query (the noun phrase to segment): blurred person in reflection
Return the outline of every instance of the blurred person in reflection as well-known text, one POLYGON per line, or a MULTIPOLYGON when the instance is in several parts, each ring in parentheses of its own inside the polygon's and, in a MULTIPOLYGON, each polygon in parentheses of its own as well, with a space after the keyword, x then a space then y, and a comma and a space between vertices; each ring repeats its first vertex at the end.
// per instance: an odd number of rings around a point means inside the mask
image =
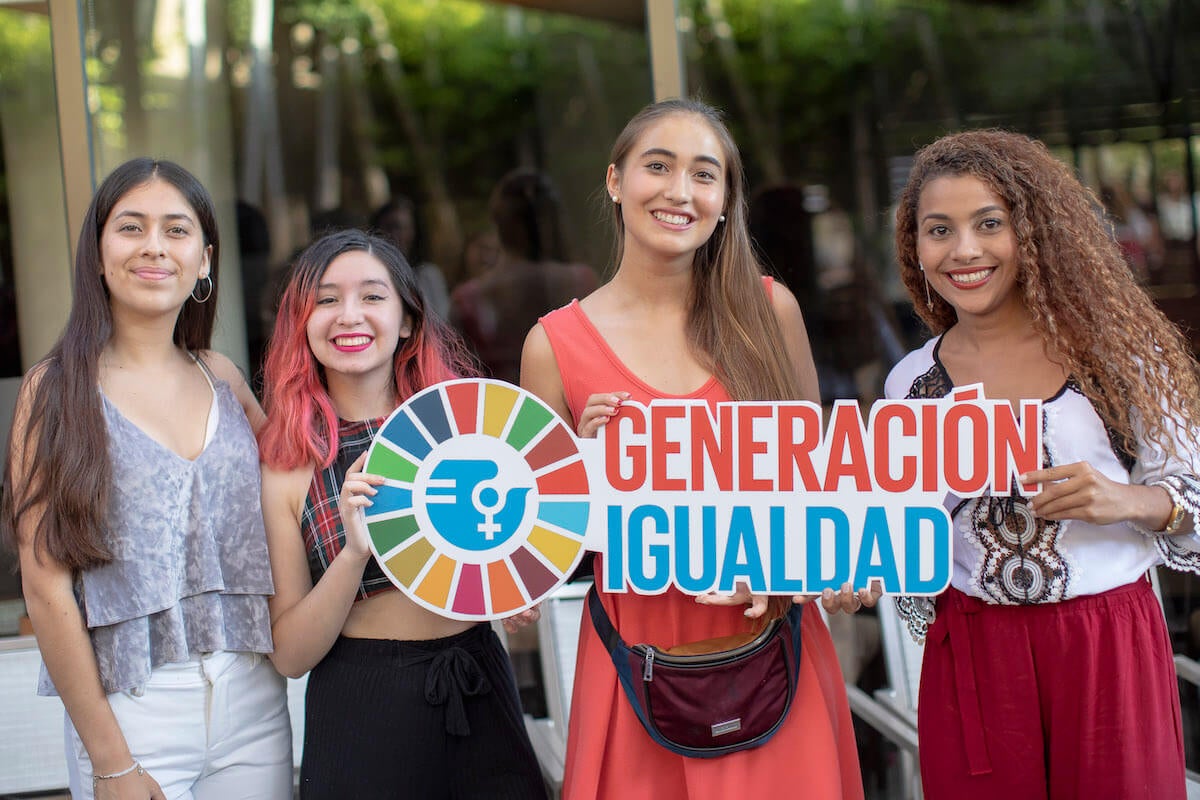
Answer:
POLYGON ((500 257, 489 271, 458 286, 451 296, 451 321, 460 329, 492 376, 513 383, 519 381, 520 359, 525 334, 543 314, 597 288, 595 273, 586 265, 570 262, 561 199, 547 176, 540 172, 522 169, 507 174, 495 188, 489 206, 501 246, 500 257))
POLYGON ((1150 217, 1144 213, 1134 200, 1125 186, 1119 183, 1107 183, 1100 186, 1099 198, 1107 212, 1117 241, 1136 279, 1144 284, 1161 264, 1161 242, 1156 228, 1150 217))
POLYGON ((1160 565, 1200 573, 1200 544, 1194 522, 1200 503, 1200 371, 1183 338, 1139 287, 1091 194, 1042 144, 1014 132, 974 131, 942 138, 918 152, 896 212, 896 249, 902 280, 933 338, 894 367, 886 383, 889 398, 941 398, 957 386, 982 384, 986 397, 1011 401, 1043 397, 1043 468, 1020 477, 1021 484, 1041 484, 1030 496, 1014 483, 1014 497, 946 497, 956 536, 951 587, 937 598, 900 598, 897 604, 915 636, 926 639, 918 705, 921 770, 925 796, 931 800, 1011 798, 1159 800, 1185 797, 1184 759, 1178 690, 1169 635, 1146 571, 1160 565))
POLYGON ((172 162, 139 158, 121 165, 100 184, 89 207, 76 251, 74 299, 65 331, 46 358, 31 369, 20 391, 5 476, 2 520, 7 538, 19 545, 23 590, 44 662, 38 692, 59 695, 66 709, 67 766, 74 798, 290 798, 293 768, 285 683, 265 656, 272 648, 268 601, 273 589, 262 517, 254 433, 264 416, 241 373, 228 359, 210 350, 218 283, 219 243, 212 198, 194 176, 172 162))
POLYGON ((250 374, 255 379, 261 373, 261 363, 273 313, 271 306, 270 288, 272 281, 270 266, 271 242, 270 231, 266 218, 256 206, 239 199, 236 203, 236 222, 242 281, 243 307, 245 317, 250 374))
MULTIPOLYGON (((646 404, 656 398, 695 399, 712 404, 732 400, 818 400, 817 379, 798 302, 788 289, 763 276, 750 244, 742 164, 738 150, 716 110, 692 100, 668 100, 644 108, 626 126, 614 144, 605 182, 617 236, 617 267, 612 280, 584 298, 544 316, 527 336, 521 366, 521 384, 541 397, 583 437, 593 437, 627 399, 646 404)), ((803 655, 796 701, 775 736, 760 746, 709 759, 684 757, 657 745, 645 732, 621 688, 609 653, 586 614, 581 628, 562 796, 568 800, 698 800, 780 796, 791 792, 816 800, 863 798, 863 790, 850 713, 834 646, 816 604, 809 604, 802 614, 803 655)), ((793 598, 753 596, 743 590, 729 596, 689 596, 672 587, 654 596, 598 591, 606 612, 623 640, 667 647, 737 634, 787 612, 793 598)), ((854 594, 847 588, 826 598, 828 610, 853 610, 874 599, 870 593, 854 594)), ((604 557, 596 555, 597 575, 604 557)))
POLYGON ((423 248, 425 244, 419 226, 416 206, 410 198, 404 195, 396 195, 372 214, 368 228, 387 239, 399 249, 416 273, 420 289, 425 299, 428 310, 442 320, 446 319, 449 312, 449 296, 446 280, 441 269, 436 264, 424 260, 423 248))
POLYGON ((853 391, 852 381, 835 372, 833 343, 825 334, 824 297, 819 281, 814 238, 813 216, 807 208, 804 187, 794 184, 781 184, 759 188, 750 195, 748 224, 755 248, 762 261, 764 269, 778 276, 784 285, 793 293, 802 312, 812 351, 823 396, 822 402, 831 402, 833 398, 846 396, 845 392, 829 394, 834 386, 853 391))
POLYGON ((499 263, 501 252, 501 246, 494 228, 488 227, 468 235, 464 242, 457 277, 464 281, 484 275, 499 263))
MULTIPOLYGON (((427 310, 414 272, 391 241, 353 229, 326 235, 297 257, 282 297, 265 365, 265 404, 269 416, 261 434, 263 505, 276 591, 270 606, 275 648, 272 658, 281 672, 294 678, 309 672, 300 789, 301 798, 387 798, 402 796, 431 800, 481 797, 517 800, 545 797, 539 768, 526 733, 511 666, 491 625, 436 616, 396 589, 373 557, 362 513, 384 479, 361 471, 373 437, 395 408, 431 384, 473 373, 469 360, 455 336, 427 310)), ((505 622, 509 628, 537 619, 533 609, 505 622)))

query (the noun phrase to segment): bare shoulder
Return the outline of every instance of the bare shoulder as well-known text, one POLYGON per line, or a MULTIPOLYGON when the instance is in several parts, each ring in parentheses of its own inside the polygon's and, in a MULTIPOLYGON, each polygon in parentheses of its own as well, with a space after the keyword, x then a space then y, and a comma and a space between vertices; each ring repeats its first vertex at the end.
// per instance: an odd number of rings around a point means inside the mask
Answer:
MULTIPOLYGON (((42 361, 30 369, 24 377, 17 393, 9 436, 10 467, 12 471, 10 480, 22 485, 31 466, 35 446, 31 440, 36 439, 41 422, 35 421, 30 427, 36 404, 36 396, 49 367, 48 361, 42 361)), ((9 486, 9 490, 13 491, 13 486, 9 486)))
POLYGON ((553 352, 548 335, 542 324, 538 322, 528 332, 523 346, 522 361, 531 357, 538 359, 548 357, 553 358, 553 352))
POLYGON ((520 385, 540 398, 554 409, 563 419, 570 420, 570 416, 559 366, 548 336, 543 326, 539 322, 530 331, 525 340, 520 366, 520 385))
POLYGON ((775 281, 770 296, 772 307, 785 339, 790 341, 803 340, 807 345, 807 333, 801 309, 797 300, 793 293, 779 281, 775 281))
POLYGON ((552 376, 558 379, 559 373, 556 357, 548 335, 543 325, 539 322, 533 326, 527 335, 523 346, 520 367, 520 382, 522 386, 540 394, 537 387, 546 385, 546 380, 552 376))
POLYGON ((243 372, 233 361, 223 354, 212 350, 203 350, 197 354, 212 374, 229 385, 240 403, 253 430, 257 434, 265 422, 265 415, 243 372))
POLYGON ((778 321, 785 346, 796 371, 801 399, 819 403, 820 395, 817 375, 808 335, 799 304, 793 293, 780 282, 774 281, 770 295, 773 310, 778 321))
POLYGON ((46 377, 51 365, 47 359, 36 364, 27 371, 23 378, 16 397, 12 429, 11 441, 17 441, 17 434, 23 434, 32 412, 37 393, 46 377))
POLYGON ((306 492, 314 473, 314 468, 311 464, 289 469, 273 467, 265 463, 261 463, 260 468, 262 474, 264 493, 269 484, 272 489, 281 490, 297 490, 302 488, 306 492))
POLYGON ((291 469, 280 469, 261 463, 260 468, 262 479, 262 495, 264 509, 270 517, 272 510, 286 509, 292 511, 298 520, 315 471, 311 464, 291 469))
POLYGON ((803 317, 798 301, 790 289, 781 282, 776 280, 773 284, 769 295, 774 312, 782 325, 799 323, 803 327, 803 317))
POLYGON ((201 350, 197 355, 208 369, 218 378, 228 383, 236 389, 238 385, 247 383, 244 373, 231 359, 219 352, 212 350, 201 350))

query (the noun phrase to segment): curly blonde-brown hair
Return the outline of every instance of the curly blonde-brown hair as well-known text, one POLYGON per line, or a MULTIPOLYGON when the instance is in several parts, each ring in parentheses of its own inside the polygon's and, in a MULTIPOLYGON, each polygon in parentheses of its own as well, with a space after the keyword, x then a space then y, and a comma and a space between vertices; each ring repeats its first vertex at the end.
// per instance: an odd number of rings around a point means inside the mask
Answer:
POLYGON ((981 130, 948 135, 919 150, 896 211, 895 243, 902 279, 921 319, 936 336, 958 322, 953 307, 935 293, 927 306, 925 280, 917 261, 917 208, 923 188, 938 177, 968 175, 980 179, 1007 204, 1017 243, 1018 288, 1039 335, 1066 359, 1064 365, 1128 453, 1138 452, 1133 421, 1138 420, 1148 441, 1170 455, 1179 456, 1168 418, 1183 430, 1187 446, 1198 447, 1196 427, 1200 422, 1200 368, 1180 332, 1160 311, 1135 280, 1093 193, 1040 142, 1019 134, 996 130, 981 130))

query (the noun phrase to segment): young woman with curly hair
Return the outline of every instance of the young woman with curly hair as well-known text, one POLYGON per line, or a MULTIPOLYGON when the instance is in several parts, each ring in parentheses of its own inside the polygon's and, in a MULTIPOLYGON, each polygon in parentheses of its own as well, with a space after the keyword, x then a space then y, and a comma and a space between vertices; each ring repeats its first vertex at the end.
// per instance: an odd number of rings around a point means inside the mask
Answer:
POLYGON ((1020 478, 1041 488, 1033 496, 947 498, 956 536, 952 586, 935 601, 903 597, 898 603, 915 636, 927 639, 918 701, 921 768, 926 798, 1184 798, 1185 786, 1180 710, 1171 647, 1163 615, 1145 575, 1158 564, 1200 573, 1200 544, 1194 522, 1200 503, 1200 372, 1182 337, 1137 285, 1093 195, 1041 144, 1017 133, 978 131, 947 136, 919 151, 896 213, 896 244, 902 279, 934 338, 897 364, 886 383, 888 397, 944 397, 956 385, 981 384, 990 398, 1043 398, 1043 468, 1020 478))
MULTIPOLYGON (((376 432, 397 406, 429 385, 473 372, 456 338, 427 309, 413 270, 392 242, 352 229, 321 237, 298 256, 283 294, 265 364, 265 401, 268 417, 261 434, 263 509, 276 589, 270 604, 275 666, 293 678, 308 673, 300 798, 479 797, 516 800, 545 797, 541 775, 525 729, 508 656, 490 626, 437 616, 398 592, 373 559, 362 513, 384 479, 362 472, 366 452, 376 432)), ((535 620, 535 612, 524 612, 520 622, 535 620)))

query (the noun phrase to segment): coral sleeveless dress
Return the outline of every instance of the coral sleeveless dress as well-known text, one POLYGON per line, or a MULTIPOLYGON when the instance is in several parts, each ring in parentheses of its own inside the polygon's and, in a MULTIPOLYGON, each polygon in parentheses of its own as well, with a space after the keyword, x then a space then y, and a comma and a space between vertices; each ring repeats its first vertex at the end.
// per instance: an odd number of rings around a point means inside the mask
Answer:
MULTIPOLYGON (((808 604, 802 619, 803 651, 797 694, 787 720, 773 738, 761 747, 711 759, 695 759, 677 755, 654 743, 643 729, 619 685, 615 670, 585 611, 581 628, 568 734, 563 800, 729 800, 733 798, 804 798, 808 800, 862 800, 863 790, 855 739, 843 681, 832 641, 815 602, 808 604)), ((557 360, 570 412, 577 419, 590 394, 624 390, 640 403, 667 396, 640 381, 615 355, 575 301, 540 319, 557 360)), ((742 607, 709 607, 672 588, 658 596, 600 592, 601 600, 614 625, 626 642, 668 646, 748 631, 742 607)), ((714 377, 693 393, 679 397, 717 403, 731 399, 714 377)))

